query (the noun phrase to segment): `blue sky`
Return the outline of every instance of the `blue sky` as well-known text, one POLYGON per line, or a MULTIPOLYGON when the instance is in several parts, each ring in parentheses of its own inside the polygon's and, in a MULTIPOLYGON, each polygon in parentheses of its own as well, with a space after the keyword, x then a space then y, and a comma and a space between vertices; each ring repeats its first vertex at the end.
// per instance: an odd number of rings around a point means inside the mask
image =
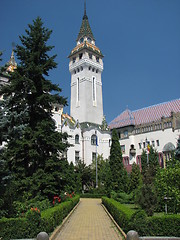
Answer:
MULTIPOLYGON (((87 0, 87 13, 92 31, 96 40, 96 44, 101 50, 104 55, 104 71, 102 75, 103 89, 103 98, 104 112, 108 123, 112 120, 128 107, 131 111, 174 99, 180 98, 180 0, 87 0)), ((19 35, 25 34, 25 28, 38 16, 40 16, 46 27, 53 30, 49 44, 55 46, 53 53, 57 54, 56 62, 58 63, 58 68, 50 72, 50 78, 53 83, 57 83, 62 89, 62 95, 68 98, 70 104, 70 84, 69 61, 67 57, 76 44, 76 39, 80 29, 84 10, 84 0, 15 0, 0 0, 0 6, 1 10, 0 19, 0 50, 3 51, 3 61, 1 65, 9 60, 12 49, 12 42, 19 44, 19 35)), ((69 107, 66 107, 63 111, 69 113, 69 107)))

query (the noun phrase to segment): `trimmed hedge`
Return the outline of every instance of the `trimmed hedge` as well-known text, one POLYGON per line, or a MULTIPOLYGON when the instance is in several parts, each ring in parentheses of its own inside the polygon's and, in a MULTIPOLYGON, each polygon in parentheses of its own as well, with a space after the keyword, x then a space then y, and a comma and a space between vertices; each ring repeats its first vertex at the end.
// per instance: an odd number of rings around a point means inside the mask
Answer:
POLYGON ((49 235, 55 228, 55 227, 61 224, 63 220, 73 208, 79 201, 80 196, 75 196, 75 197, 70 200, 71 201, 64 202, 56 206, 43 211, 42 210, 40 222, 35 229, 34 227, 34 223, 32 222, 28 222, 26 218, 12 218, 10 219, 6 218, 2 218, 0 221, 0 238, 2 238, 2 240, 17 239, 28 238, 35 238, 39 232, 44 231, 48 233, 49 235))
POLYGON ((107 209, 111 214, 120 227, 122 228, 124 232, 128 232, 130 229, 129 223, 132 215, 135 213, 135 210, 128 208, 126 205, 122 204, 121 204, 113 199, 111 199, 106 197, 102 197, 102 202, 107 209))
POLYGON ((141 218, 137 219, 136 221, 132 221, 131 224, 131 228, 139 233, 140 236, 166 236, 173 237, 171 236, 178 237, 180 236, 180 215, 165 215, 163 216, 158 216, 146 217, 145 219, 141 218))
POLYGON ((123 231, 127 233, 129 230, 133 230, 137 231, 140 236, 170 236, 179 237, 180 235, 180 215, 171 215, 157 216, 147 217, 146 213, 142 210, 138 211, 131 209, 125 205, 118 202, 112 199, 107 198, 103 196, 102 201, 102 202, 111 214, 120 227, 124 230, 123 231))
POLYGON ((81 194, 80 197, 83 198, 101 198, 106 195, 104 194, 98 194, 88 193, 84 193, 86 194, 81 194))

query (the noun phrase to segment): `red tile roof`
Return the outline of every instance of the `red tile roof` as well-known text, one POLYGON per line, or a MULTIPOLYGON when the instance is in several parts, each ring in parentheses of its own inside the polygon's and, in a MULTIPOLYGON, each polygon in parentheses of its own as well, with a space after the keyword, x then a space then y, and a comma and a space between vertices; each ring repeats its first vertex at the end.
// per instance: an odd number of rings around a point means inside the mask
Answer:
POLYGON ((169 117, 171 116, 171 112, 176 112, 174 113, 180 112, 180 99, 176 99, 168 102, 162 103, 145 108, 134 111, 131 112, 129 109, 126 110, 113 120, 111 121, 109 125, 110 129, 123 127, 132 125, 136 125, 148 123, 159 120, 163 117, 169 117))

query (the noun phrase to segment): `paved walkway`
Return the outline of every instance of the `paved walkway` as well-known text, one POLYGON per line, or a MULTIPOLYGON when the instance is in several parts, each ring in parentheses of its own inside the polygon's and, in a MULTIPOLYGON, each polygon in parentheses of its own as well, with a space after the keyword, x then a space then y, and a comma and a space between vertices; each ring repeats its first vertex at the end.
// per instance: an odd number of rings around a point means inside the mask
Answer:
POLYGON ((61 230, 57 236, 55 240, 110 240, 120 240, 122 239, 119 232, 118 231, 101 205, 101 200, 99 199, 81 199, 78 207, 64 225, 61 230))

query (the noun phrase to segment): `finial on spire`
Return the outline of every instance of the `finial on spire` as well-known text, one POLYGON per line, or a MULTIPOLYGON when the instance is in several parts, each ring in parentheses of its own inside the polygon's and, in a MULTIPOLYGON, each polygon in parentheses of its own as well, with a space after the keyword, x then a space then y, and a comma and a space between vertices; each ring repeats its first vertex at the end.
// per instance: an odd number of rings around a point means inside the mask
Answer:
POLYGON ((86 0, 84 2, 84 15, 86 15, 86 0))
POLYGON ((86 14, 86 0, 84 2, 84 14, 83 19, 88 19, 88 18, 86 14))

